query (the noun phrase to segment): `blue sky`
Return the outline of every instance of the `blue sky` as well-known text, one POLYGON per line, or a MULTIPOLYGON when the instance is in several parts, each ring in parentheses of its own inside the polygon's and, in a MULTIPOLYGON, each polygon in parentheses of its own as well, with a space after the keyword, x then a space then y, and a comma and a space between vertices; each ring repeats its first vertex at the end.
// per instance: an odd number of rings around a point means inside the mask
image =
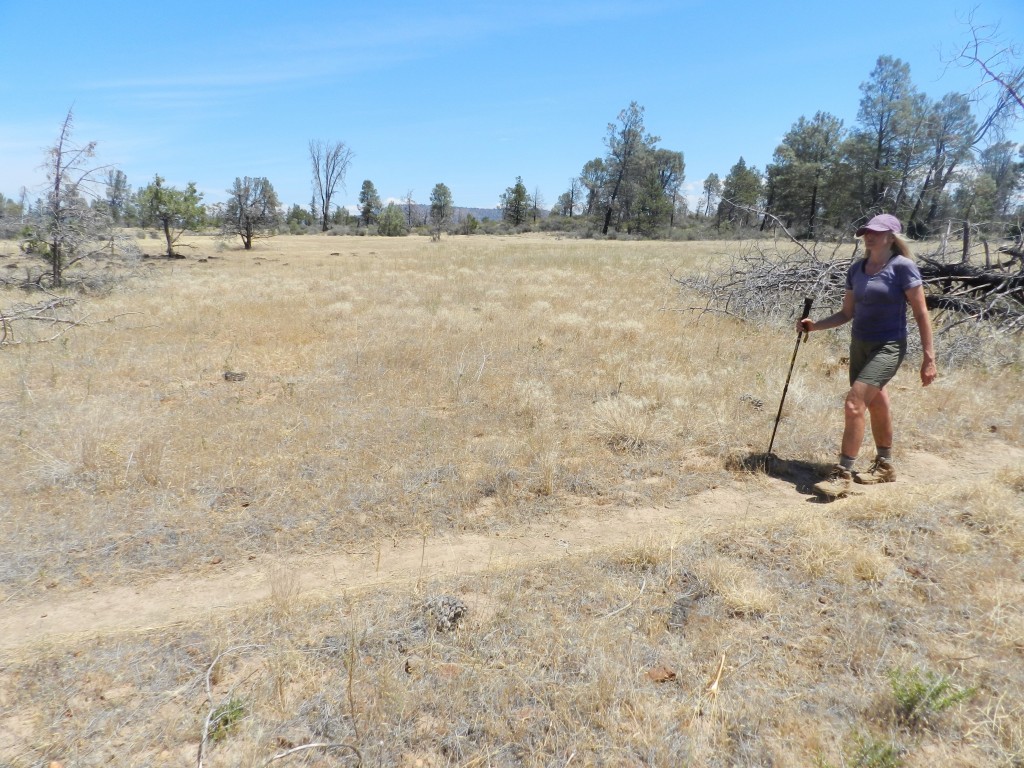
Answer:
POLYGON ((236 176, 267 176, 286 205, 311 201, 309 139, 345 142, 355 153, 339 203, 355 204, 363 179, 371 179, 382 197, 427 200, 435 183, 444 182, 459 206, 493 207, 518 175, 551 206, 586 161, 603 154, 607 126, 633 100, 644 106, 647 130, 661 138, 660 146, 685 154, 687 186, 694 197, 709 172, 724 176, 739 157, 763 170, 783 135, 799 117, 825 110, 854 125, 860 92, 879 55, 895 55, 910 64, 913 81, 931 97, 974 88, 979 74, 947 65, 942 58, 965 40, 967 16, 998 27, 1009 38, 1024 28, 1024 4, 1017 0, 892 0, 882 5, 811 1, 585 0, 499 2, 267 2, 263 0, 164 3, 0 0, 0 193, 15 198, 23 185, 35 193, 43 181, 41 165, 69 107, 75 111, 75 140, 98 142, 96 162, 119 167, 137 190, 159 173, 176 187, 194 180, 208 202, 221 201, 236 176))

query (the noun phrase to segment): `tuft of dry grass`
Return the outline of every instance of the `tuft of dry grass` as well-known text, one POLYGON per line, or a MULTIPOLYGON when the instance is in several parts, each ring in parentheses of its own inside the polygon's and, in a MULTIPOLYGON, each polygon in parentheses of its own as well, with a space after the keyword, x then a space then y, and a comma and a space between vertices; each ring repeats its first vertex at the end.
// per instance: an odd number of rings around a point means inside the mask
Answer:
POLYGON ((711 592, 721 598, 728 612, 740 616, 760 616, 774 609, 778 605, 779 597, 764 586, 755 570, 737 561, 722 557, 712 557, 701 562, 696 573, 706 583, 711 592))
POLYGON ((658 422, 657 406, 643 399, 622 397, 609 400, 602 400, 594 405, 592 417, 592 429, 597 438, 614 450, 623 453, 643 454, 656 450, 667 429, 658 422))

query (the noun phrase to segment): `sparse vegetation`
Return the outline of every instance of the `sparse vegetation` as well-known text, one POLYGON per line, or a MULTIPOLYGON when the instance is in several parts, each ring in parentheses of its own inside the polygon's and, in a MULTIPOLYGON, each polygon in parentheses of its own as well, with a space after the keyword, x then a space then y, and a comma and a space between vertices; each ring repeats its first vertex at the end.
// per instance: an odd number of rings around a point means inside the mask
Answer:
POLYGON ((682 312, 673 276, 725 258, 719 244, 462 237, 377 238, 304 236, 218 250, 214 238, 190 238, 197 258, 155 262, 147 282, 90 298, 90 310, 116 322, 75 327, 59 344, 0 347, 0 445, 7 446, 0 499, 0 763, 18 768, 40 765, 196 765, 197 749, 206 767, 300 763, 424 766, 658 765, 1011 766, 1024 760, 1024 596, 1020 581, 1024 416, 1015 369, 995 357, 947 369, 929 391, 897 378, 902 459, 910 467, 895 486, 827 506, 807 504, 802 478, 829 463, 841 410, 841 342, 826 337, 806 345, 794 374, 775 447, 788 470, 771 477, 736 460, 765 449, 792 346, 791 326, 682 312), (121 594, 132 615, 107 625, 64 609, 121 594), (933 669, 944 669, 945 690, 928 694, 933 669))

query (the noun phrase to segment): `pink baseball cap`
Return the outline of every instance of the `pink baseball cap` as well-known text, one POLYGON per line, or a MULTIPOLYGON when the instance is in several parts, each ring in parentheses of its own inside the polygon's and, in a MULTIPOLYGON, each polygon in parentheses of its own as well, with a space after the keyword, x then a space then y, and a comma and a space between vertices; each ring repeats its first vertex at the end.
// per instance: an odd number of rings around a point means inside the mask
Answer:
POLYGON ((856 236, 862 236, 865 231, 886 232, 901 233, 902 229, 900 221, 894 216, 890 214, 880 214, 875 216, 866 223, 857 229, 856 236))

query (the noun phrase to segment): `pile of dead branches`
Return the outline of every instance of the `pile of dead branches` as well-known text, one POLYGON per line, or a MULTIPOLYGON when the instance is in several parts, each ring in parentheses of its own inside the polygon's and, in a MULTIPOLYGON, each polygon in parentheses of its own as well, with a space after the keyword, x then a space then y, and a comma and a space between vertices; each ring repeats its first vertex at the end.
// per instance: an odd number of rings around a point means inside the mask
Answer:
POLYGON ((998 255, 1006 257, 993 263, 989 261, 984 267, 976 266, 969 260, 947 263, 936 258, 937 254, 919 255, 919 266, 925 281, 927 301, 930 309, 938 310, 938 320, 942 320, 941 331, 947 331, 960 324, 973 321, 982 322, 994 330, 1005 333, 1019 333, 1024 330, 1024 252, 1008 249, 998 255))
POLYGON ((55 340, 74 327, 85 322, 85 318, 79 317, 73 312, 76 304, 74 299, 67 297, 49 296, 44 300, 33 304, 19 303, 9 307, 0 307, 0 347, 55 340))
MULTIPOLYGON (((684 291, 685 311, 720 313, 748 320, 792 323, 806 296, 813 298, 817 317, 840 308, 845 290, 846 273, 853 261, 859 258, 859 240, 851 253, 849 244, 803 243, 791 238, 746 243, 724 268, 676 280, 684 291)), ((919 242, 913 245, 937 335, 943 335, 964 324, 986 334, 1015 335, 1024 331, 1024 253, 1016 243, 991 253, 987 243, 949 255, 944 242, 930 248, 919 242)))
POLYGON ((839 308, 845 289, 845 277, 852 260, 837 256, 839 248, 835 246, 827 252, 821 244, 788 248, 777 240, 745 242, 724 267, 677 279, 687 303, 683 311, 722 314, 745 320, 778 322, 794 320, 794 313, 801 309, 804 297, 813 297, 815 307, 839 308), (695 298, 697 303, 687 300, 695 298))

